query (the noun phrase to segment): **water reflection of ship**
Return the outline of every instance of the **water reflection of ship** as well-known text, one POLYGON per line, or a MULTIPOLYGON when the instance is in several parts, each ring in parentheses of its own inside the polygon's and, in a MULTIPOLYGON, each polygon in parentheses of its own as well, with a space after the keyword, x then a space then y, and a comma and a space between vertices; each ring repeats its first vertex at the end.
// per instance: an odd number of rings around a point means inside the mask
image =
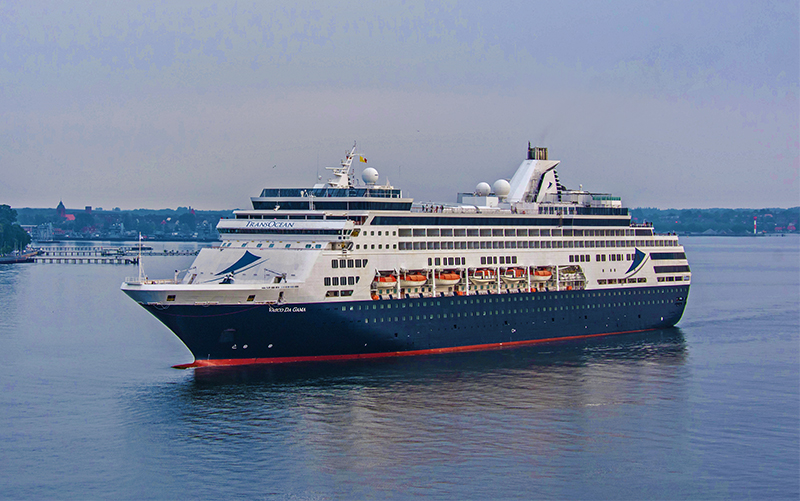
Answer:
MULTIPOLYGON (((261 444, 282 444, 291 439, 302 450, 315 451, 303 459, 305 466, 316 471, 363 473, 391 470, 398 465, 411 472, 439 465, 513 457, 521 461, 518 466, 530 474, 559 474, 556 466, 579 451, 594 453, 633 430, 619 430, 615 415, 633 415, 648 419, 648 429, 686 425, 690 420, 679 412, 659 410, 659 402, 686 401, 686 345, 680 329, 672 328, 645 333, 518 349, 338 363, 197 368, 182 386, 178 399, 191 405, 174 406, 175 397, 162 398, 165 413, 179 413, 178 419, 191 429, 203 430, 210 416, 225 416, 230 434, 256 435, 261 444)), ((390 489, 398 488, 390 475, 386 480, 390 489)), ((660 437, 651 437, 650 443, 659 444, 660 437)), ((682 444, 669 443, 673 450, 682 444)), ((217 435, 205 437, 216 442, 217 435)), ((492 497, 484 492, 477 497, 492 497)))
MULTIPOLYGON (((407 489, 407 479, 431 468, 477 462, 512 461, 517 470, 508 472, 510 478, 521 475, 559 475, 574 454, 599 454, 614 441, 622 449, 642 442, 625 438, 625 434, 650 433, 653 429, 690 426, 691 417, 681 413, 687 392, 686 343, 680 329, 672 328, 649 332, 506 350, 332 363, 217 367, 196 369, 180 383, 150 388, 136 399, 127 399, 133 413, 156 412, 152 419, 178 422, 199 446, 221 446, 219 428, 208 423, 219 421, 226 437, 256 444, 251 460, 301 461, 306 470, 360 476, 369 483, 379 471, 386 490, 407 489), (641 430, 619 428, 630 425, 630 418, 649 421, 641 430), (399 478, 395 475, 399 464, 405 473, 399 478), (664 402, 678 402, 665 409, 664 402)), ((676 435, 647 436, 647 442, 683 454, 684 441, 662 443, 676 435)), ((474 497, 491 498, 491 493, 482 491, 474 497)), ((636 458, 637 450, 625 450, 625 454, 636 458)))

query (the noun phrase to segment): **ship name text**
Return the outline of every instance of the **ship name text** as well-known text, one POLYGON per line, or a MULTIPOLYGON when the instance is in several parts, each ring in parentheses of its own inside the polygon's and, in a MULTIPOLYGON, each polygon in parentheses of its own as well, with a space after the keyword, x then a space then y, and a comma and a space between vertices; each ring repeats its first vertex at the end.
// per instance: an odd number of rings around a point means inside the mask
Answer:
POLYGON ((293 228, 295 224, 294 222, 271 220, 273 221, 248 221, 245 227, 252 228, 293 228))
POLYGON ((306 313, 306 307, 290 307, 270 307, 269 310, 270 313, 306 313))

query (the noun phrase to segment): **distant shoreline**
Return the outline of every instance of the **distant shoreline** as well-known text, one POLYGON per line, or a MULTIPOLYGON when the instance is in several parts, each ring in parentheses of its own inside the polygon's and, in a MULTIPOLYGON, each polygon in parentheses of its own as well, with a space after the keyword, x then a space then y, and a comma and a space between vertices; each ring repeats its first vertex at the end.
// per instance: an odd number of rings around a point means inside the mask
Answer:
MULTIPOLYGON (((103 242, 126 243, 139 244, 139 238, 71 238, 67 239, 61 238, 62 239, 44 240, 33 240, 31 244, 43 244, 60 243, 73 242, 77 243, 84 242, 89 242, 96 243, 103 242)), ((222 242, 218 239, 191 239, 169 238, 163 238, 152 237, 148 238, 144 238, 140 241, 144 244, 150 242, 190 243, 207 243, 222 242)))
MULTIPOLYGON (((693 233, 678 233, 679 236, 686 237, 710 237, 714 238, 718 237, 749 238, 770 238, 790 236, 796 237, 800 236, 800 233, 793 232, 791 233, 770 233, 748 234, 715 234, 693 233)), ((97 243, 106 242, 139 244, 139 239, 117 238, 105 238, 91 239, 84 238, 80 239, 59 239, 43 241, 32 241, 31 244, 43 244, 66 243, 71 242, 78 243, 82 242, 89 243, 97 243)), ((150 242, 183 243, 207 243, 222 242, 218 239, 187 239, 165 238, 148 238, 141 241, 144 244, 150 242)))
MULTIPOLYGON (((234 217, 234 211, 196 211, 188 207, 181 207, 176 210, 169 209, 151 210, 139 209, 132 211, 101 211, 87 207, 84 211, 63 209, 59 212, 55 209, 17 209, 18 223, 28 231, 34 241, 48 242, 53 241, 95 241, 128 242, 136 241, 140 233, 149 241, 182 242, 210 242, 221 241, 215 227, 220 219, 234 217)), ((628 212, 635 223, 652 225, 657 233, 666 234, 673 233, 682 236, 751 236, 797 234, 800 227, 800 206, 786 209, 778 208, 752 209, 675 209, 629 208, 628 212), (754 223, 758 234, 753 235, 754 223)))

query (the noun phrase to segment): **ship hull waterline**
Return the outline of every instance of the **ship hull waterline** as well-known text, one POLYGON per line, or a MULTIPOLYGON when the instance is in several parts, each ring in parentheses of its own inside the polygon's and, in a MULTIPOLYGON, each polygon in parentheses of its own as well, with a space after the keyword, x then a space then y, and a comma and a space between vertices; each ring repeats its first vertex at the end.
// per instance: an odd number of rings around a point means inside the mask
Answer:
POLYGON ((646 331, 674 326, 683 314, 689 290, 688 284, 670 287, 645 287, 616 289, 415 298, 302 304, 249 304, 221 305, 141 304, 172 331, 194 355, 195 363, 174 366, 180 368, 236 365, 326 361, 391 357, 509 348, 541 343, 646 331))

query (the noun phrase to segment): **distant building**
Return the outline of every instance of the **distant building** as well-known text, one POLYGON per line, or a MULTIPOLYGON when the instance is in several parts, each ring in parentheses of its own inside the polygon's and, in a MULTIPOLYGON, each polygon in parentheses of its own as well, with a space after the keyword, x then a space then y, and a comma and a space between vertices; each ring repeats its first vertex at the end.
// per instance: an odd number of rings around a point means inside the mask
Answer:
POLYGON ((74 214, 67 214, 66 211, 63 201, 60 201, 56 209, 57 213, 59 217, 68 221, 73 221, 76 219, 75 218, 74 214))
POLYGON ((40 225, 21 225, 23 229, 27 231, 31 237, 33 241, 40 242, 48 242, 53 241, 54 230, 51 223, 45 223, 40 225))

